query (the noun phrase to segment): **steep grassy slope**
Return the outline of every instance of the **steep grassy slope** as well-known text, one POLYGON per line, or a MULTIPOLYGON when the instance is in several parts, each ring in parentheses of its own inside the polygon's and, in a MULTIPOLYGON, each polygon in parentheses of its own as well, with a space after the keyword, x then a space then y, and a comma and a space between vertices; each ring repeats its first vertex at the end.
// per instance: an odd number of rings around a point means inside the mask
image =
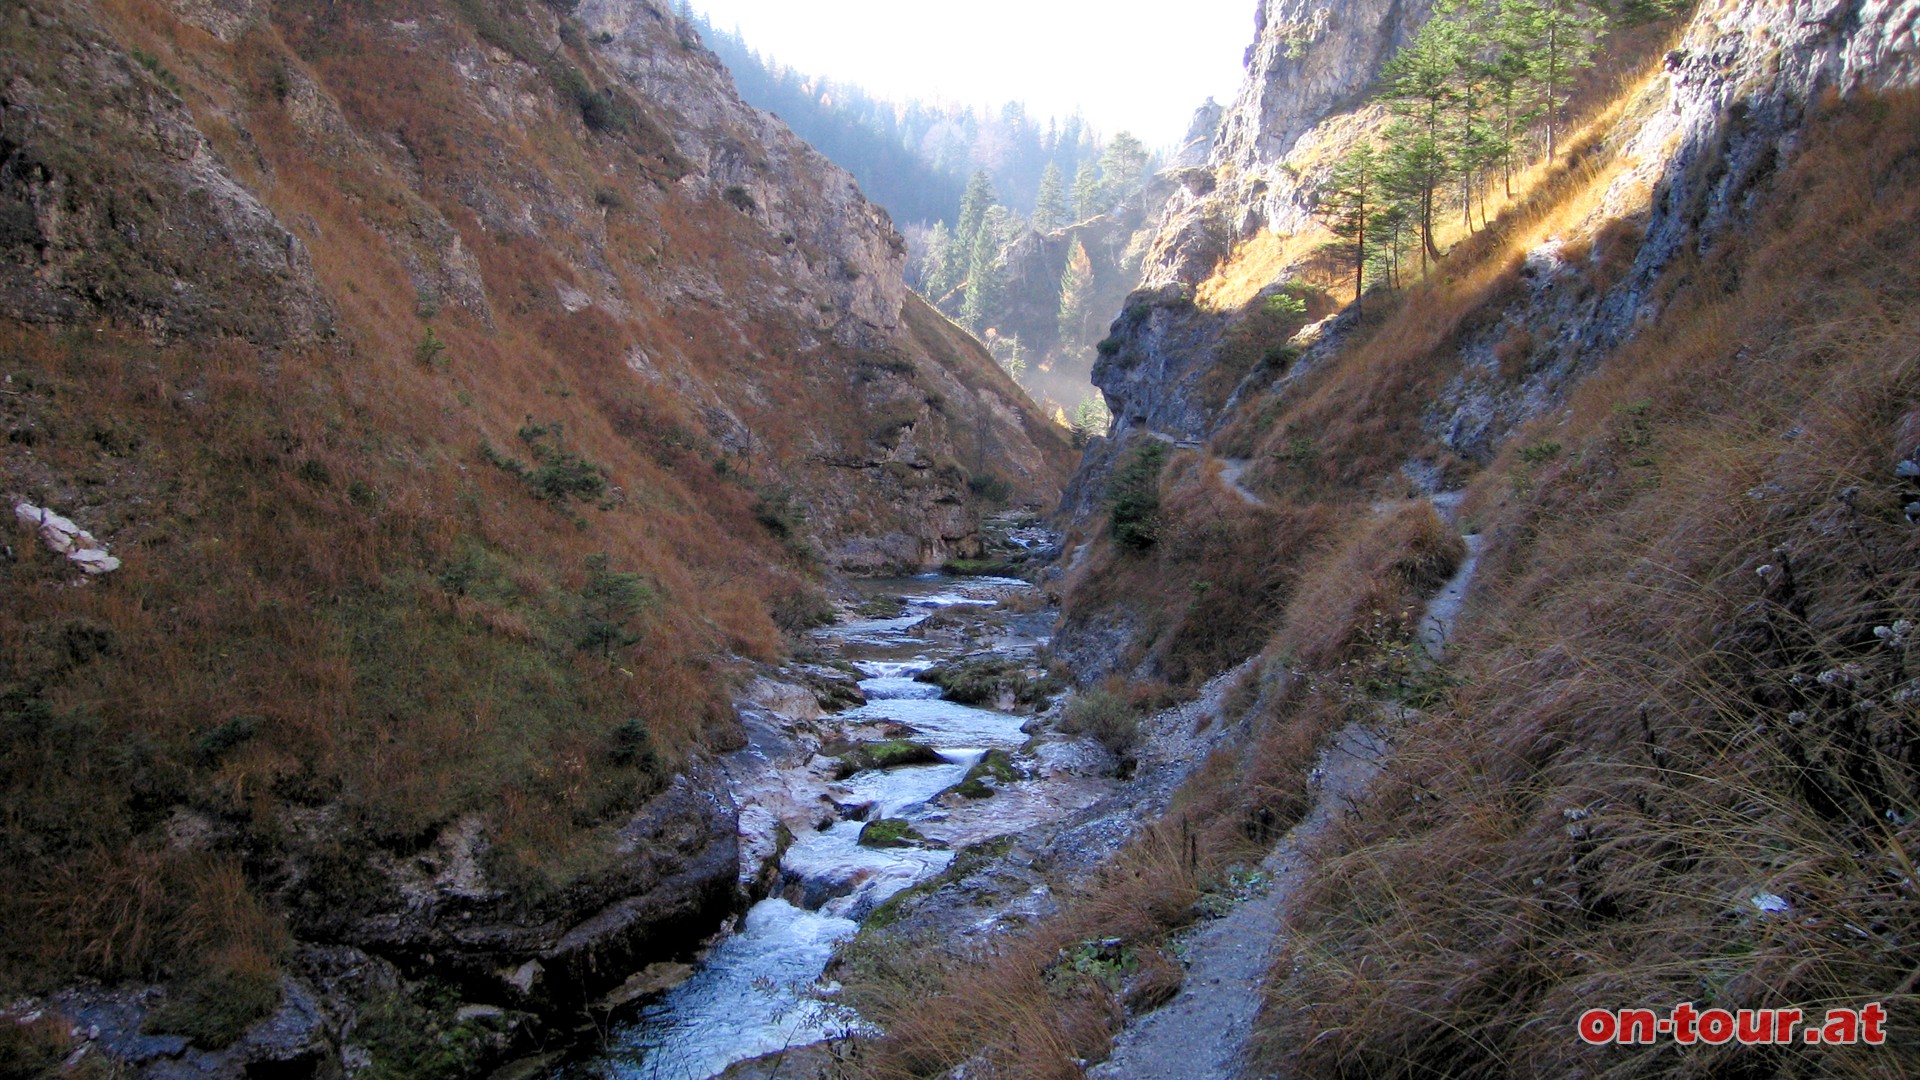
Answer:
POLYGON ((1489 536, 1488 575, 1445 702, 1412 727, 1384 783, 1325 851, 1277 966, 1266 1039, 1272 1057, 1312 1071, 1398 1075, 1511 1069, 1536 1076, 1571 1070, 1889 1075, 1914 1068, 1913 1048, 1896 1033, 1916 1023, 1912 809, 1920 781, 1908 635, 1916 603, 1916 528, 1902 510, 1914 493, 1898 468, 1920 445, 1913 328, 1920 306, 1914 230, 1920 100, 1909 94, 1828 106, 1810 124, 1801 153, 1772 184, 1752 230, 1670 270, 1665 315, 1572 397, 1565 417, 1522 434, 1475 488, 1469 512, 1489 536), (1663 1010, 1684 1001, 1722 1008, 1887 1004, 1896 1047, 1586 1049, 1572 1036, 1572 1019, 1598 1002, 1663 1010))
POLYGON ((168 981, 246 1003, 218 1035, 275 1007, 281 975, 311 970, 298 942, 343 941, 464 983, 463 993, 544 1007, 623 978, 622 961, 680 947, 653 934, 731 903, 732 824, 699 763, 739 739, 728 691, 743 662, 776 659, 787 634, 821 618, 823 570, 912 566, 974 551, 981 489, 1039 506, 1057 492, 1067 446, 977 344, 905 297, 898 237, 841 173, 732 96, 723 71, 663 4, 454 3, 27 3, 0 12, 0 493, 77 518, 126 563, 89 583, 23 529, 0 561, 0 846, 10 879, 0 898, 0 993, 46 990, 82 978, 168 981), (554 958, 567 931, 620 900, 653 896, 604 956, 554 958), (555 985, 528 996, 499 980, 530 956, 545 956, 555 985), (441 917, 500 932, 447 938, 441 917))

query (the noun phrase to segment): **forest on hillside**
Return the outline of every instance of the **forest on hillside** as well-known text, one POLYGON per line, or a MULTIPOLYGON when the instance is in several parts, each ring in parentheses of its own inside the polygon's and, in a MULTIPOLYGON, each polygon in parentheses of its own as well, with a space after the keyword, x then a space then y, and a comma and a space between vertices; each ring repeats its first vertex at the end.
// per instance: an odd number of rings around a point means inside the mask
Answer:
POLYGON ((1105 430, 1105 417, 1097 395, 1085 389, 1093 342, 1102 336, 1107 312, 1093 311, 1096 263, 1077 238, 1063 246, 1048 276, 1059 283, 1060 310, 1054 324, 1020 335, 1003 328, 1018 321, 1009 285, 1008 248, 1030 231, 1044 235, 1110 213, 1139 191, 1158 166, 1157 155, 1128 131, 1104 137, 1079 115, 1041 120, 1019 102, 1004 103, 997 110, 942 102, 885 100, 852 83, 807 74, 751 47, 739 29, 723 29, 683 2, 681 11, 730 70, 742 99, 779 117, 812 146, 854 175, 866 195, 887 209, 910 244, 909 284, 942 311, 984 339, 1005 368, 1046 405, 1091 433, 1105 430))
POLYGON ((1345 269, 1358 303, 1370 282, 1400 288, 1415 260, 1422 275, 1443 253, 1436 240, 1442 213, 1455 211, 1468 235, 1488 227, 1489 205, 1496 193, 1512 198, 1515 175, 1538 155, 1555 162, 1567 135, 1565 113, 1583 71, 1592 66, 1612 29, 1637 25, 1673 14, 1672 0, 1631 0, 1593 7, 1536 0, 1505 0, 1498 4, 1441 3, 1411 42, 1386 65, 1376 92, 1392 119, 1377 138, 1362 140, 1341 155, 1318 190, 1314 214, 1335 238, 1324 251, 1345 269))
POLYGON ((739 30, 717 27, 704 13, 684 12, 734 77, 738 92, 745 101, 775 114, 806 141, 856 177, 867 196, 886 207, 901 227, 954 221, 971 174, 985 171, 1005 205, 1017 213, 1031 216, 1042 197, 1043 179, 1050 167, 1073 179, 1090 169, 1097 178, 1104 140, 1082 116, 1042 119, 1030 116, 1023 102, 1007 102, 995 110, 943 102, 885 100, 852 83, 805 73, 753 48, 739 30))

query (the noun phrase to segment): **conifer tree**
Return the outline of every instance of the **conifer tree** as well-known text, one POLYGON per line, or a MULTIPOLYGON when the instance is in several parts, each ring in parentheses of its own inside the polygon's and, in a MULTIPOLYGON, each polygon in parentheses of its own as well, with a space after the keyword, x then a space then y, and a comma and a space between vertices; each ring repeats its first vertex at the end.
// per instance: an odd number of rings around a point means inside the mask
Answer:
POLYGON ((1072 421, 1076 444, 1082 445, 1094 438, 1105 437, 1112 424, 1112 417, 1103 395, 1098 391, 1091 391, 1075 408, 1072 421))
POLYGON ((1073 189, 1074 213, 1077 221, 1086 221, 1104 212, 1104 208, 1100 205, 1102 189, 1098 172, 1093 162, 1084 160, 1079 167, 1073 189))
POLYGON ((1501 0, 1491 17, 1485 33, 1495 51, 1486 71, 1494 107, 1499 114, 1500 136, 1498 144, 1506 194, 1511 198, 1516 150, 1522 133, 1531 128, 1540 116, 1538 106, 1529 89, 1534 63, 1532 28, 1537 24, 1539 8, 1538 0, 1501 0))
POLYGON ((970 246, 983 223, 990 208, 998 204, 998 196, 994 189, 991 177, 986 170, 978 170, 971 177, 962 199, 954 233, 963 246, 970 246))
POLYGON ((1063 174, 1057 163, 1049 161, 1043 174, 1038 191, 1032 221, 1033 228, 1040 233, 1049 233, 1066 223, 1067 208, 1063 174))
MULTIPOLYGON (((918 268, 918 280, 929 299, 938 302, 944 294, 942 286, 945 269, 951 258, 952 235, 944 221, 936 221, 927 234, 925 249, 918 268)), ((947 283, 945 291, 951 291, 951 284, 947 283)))
POLYGON ((1129 132, 1122 131, 1116 135, 1108 145, 1100 160, 1103 212, 1113 208, 1139 188, 1151 157, 1143 143, 1129 132))
POLYGON ((1541 0, 1530 27, 1535 43, 1533 77, 1547 125, 1549 163, 1557 157, 1561 118, 1578 71, 1591 65, 1598 37, 1606 27, 1606 16, 1598 10, 1586 10, 1574 0, 1541 0))
POLYGON ((1365 276, 1377 239, 1372 231, 1380 212, 1379 156, 1370 142, 1362 142, 1341 157, 1320 189, 1314 213, 1336 238, 1325 247, 1345 265, 1352 268, 1356 309, 1360 304, 1364 290, 1365 276))
POLYGON ((1455 67, 1448 102, 1448 128, 1445 138, 1451 165, 1460 185, 1462 214, 1470 233, 1473 228, 1472 214, 1473 194, 1483 173, 1502 158, 1500 125, 1493 109, 1494 89, 1494 62, 1486 48, 1485 26, 1471 7, 1445 10, 1446 17, 1455 22, 1460 31, 1455 57, 1455 67))
POLYGON ((1391 110, 1397 118, 1385 135, 1391 149, 1387 171, 1396 194, 1412 202, 1422 244, 1423 271, 1428 260, 1438 260, 1439 252, 1434 236, 1437 193, 1450 174, 1450 156, 1447 149, 1447 128, 1456 72, 1465 51, 1464 34, 1457 22, 1438 16, 1423 26, 1413 41, 1388 63, 1384 72, 1391 110))
POLYGON ((965 192, 939 280, 933 291, 936 297, 946 297, 970 279, 974 248, 989 211, 998 201, 990 176, 985 170, 974 172, 965 192))
POLYGON ((1064 341, 1080 340, 1084 334, 1086 321, 1092 312, 1094 277, 1093 267, 1088 253, 1079 239, 1075 238, 1070 246, 1061 282, 1058 328, 1059 338, 1064 341))
POLYGON ((970 247, 965 300, 962 308, 961 323, 977 334, 984 331, 997 315, 1004 288, 1004 268, 1001 261, 1001 249, 1005 239, 1017 224, 1010 212, 997 205, 987 209, 970 247))
POLYGON ((1373 219, 1373 240, 1366 270, 1377 280, 1385 280, 1391 288, 1398 288, 1402 285, 1401 260, 1410 238, 1412 214, 1410 204, 1404 200, 1395 198, 1386 169, 1386 156, 1377 156, 1377 196, 1379 208, 1373 219))

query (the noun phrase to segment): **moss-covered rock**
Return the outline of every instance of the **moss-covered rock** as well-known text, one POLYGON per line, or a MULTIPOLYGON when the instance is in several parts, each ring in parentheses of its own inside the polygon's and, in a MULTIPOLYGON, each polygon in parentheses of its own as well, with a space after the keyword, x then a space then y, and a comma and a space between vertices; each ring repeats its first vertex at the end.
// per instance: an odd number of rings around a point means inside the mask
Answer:
POLYGON ((1065 685, 1049 674, 1001 657, 983 657, 935 667, 916 676, 917 680, 939 686, 945 699, 966 705, 991 705, 1008 694, 1021 706, 1036 707, 1046 702, 1049 697, 1064 690, 1065 685))
POLYGON ((876 769, 888 769, 914 765, 940 764, 946 760, 933 748, 924 744, 903 739, 890 739, 880 742, 830 745, 826 750, 827 756, 839 758, 835 771, 836 779, 844 779, 860 772, 876 769))
POLYGON ((873 848, 897 848, 910 846, 923 842, 926 838, 914 829, 910 823, 902 819, 883 819, 867 823, 863 828, 858 841, 861 846, 873 848))
POLYGON ((970 800, 979 800, 993 797, 997 793, 994 784, 1012 783, 1020 779, 1020 774, 1013 762, 1011 755, 1003 750, 996 749, 990 751, 971 769, 960 783, 948 789, 942 795, 955 794, 970 800))

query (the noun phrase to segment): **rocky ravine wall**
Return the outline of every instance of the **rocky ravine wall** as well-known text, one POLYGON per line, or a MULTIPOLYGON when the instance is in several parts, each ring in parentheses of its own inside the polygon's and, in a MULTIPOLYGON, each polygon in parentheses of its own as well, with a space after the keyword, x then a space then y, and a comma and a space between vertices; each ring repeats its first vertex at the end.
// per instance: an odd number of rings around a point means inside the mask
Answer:
MULTIPOLYGON (((1422 420, 1432 454, 1487 462, 1516 427, 1550 412, 1614 348, 1657 315, 1656 285, 1683 249, 1705 250, 1739 228, 1755 194, 1795 145, 1800 123, 1822 94, 1909 88, 1920 81, 1920 6, 1888 0, 1721 0, 1700 5, 1664 69, 1595 153, 1623 163, 1592 217, 1528 254, 1516 288, 1503 292, 1461 332, 1450 359, 1456 373, 1422 420), (1504 370, 1496 350, 1512 339, 1532 342, 1520 378, 1504 370), (1633 243, 1630 267, 1595 290, 1596 267, 1633 243), (1577 247, 1610 221, 1618 221, 1616 236, 1577 247)), ((1102 512, 1106 477, 1132 438, 1145 434, 1202 444, 1245 407, 1278 401, 1296 381, 1338 353, 1354 321, 1350 313, 1310 327, 1293 342, 1299 353, 1284 366, 1257 365, 1219 408, 1209 408, 1195 393, 1237 314, 1208 312, 1192 304, 1194 289, 1231 253, 1234 242, 1268 229, 1284 233, 1304 227, 1313 174, 1296 163, 1324 160, 1380 119, 1359 100, 1384 63, 1430 13, 1430 5, 1364 1, 1316 6, 1289 0, 1268 0, 1241 93, 1223 121, 1207 167, 1172 192, 1144 271, 1148 286, 1131 297, 1093 374, 1116 419, 1112 436, 1091 446, 1068 489, 1064 508, 1077 524, 1102 512)), ((1114 655, 1115 628, 1067 620, 1055 646, 1114 655)), ((1409 463, 1409 480, 1430 484, 1437 471, 1419 459, 1409 463)))
POLYGON ((1790 3, 1726 0, 1701 4, 1677 49, 1666 55, 1664 76, 1647 88, 1630 121, 1608 139, 1625 164, 1582 231, 1594 232, 1616 218, 1627 237, 1641 237, 1630 268, 1613 287, 1600 291, 1561 288, 1610 254, 1596 243, 1583 263, 1568 260, 1562 239, 1552 239, 1528 255, 1520 294, 1460 344, 1461 370, 1429 412, 1426 426, 1436 440, 1461 457, 1485 462, 1517 426, 1548 413, 1604 356, 1658 316, 1657 288, 1662 275, 1687 248, 1702 254, 1740 230, 1757 197, 1784 159, 1794 154, 1806 115, 1824 93, 1852 94, 1911 87, 1920 81, 1920 7, 1886 0, 1800 0, 1790 3), (1501 341, 1522 334, 1535 343, 1523 379, 1502 381, 1495 352, 1501 341), (1644 205, 1637 192, 1653 191, 1644 205))

